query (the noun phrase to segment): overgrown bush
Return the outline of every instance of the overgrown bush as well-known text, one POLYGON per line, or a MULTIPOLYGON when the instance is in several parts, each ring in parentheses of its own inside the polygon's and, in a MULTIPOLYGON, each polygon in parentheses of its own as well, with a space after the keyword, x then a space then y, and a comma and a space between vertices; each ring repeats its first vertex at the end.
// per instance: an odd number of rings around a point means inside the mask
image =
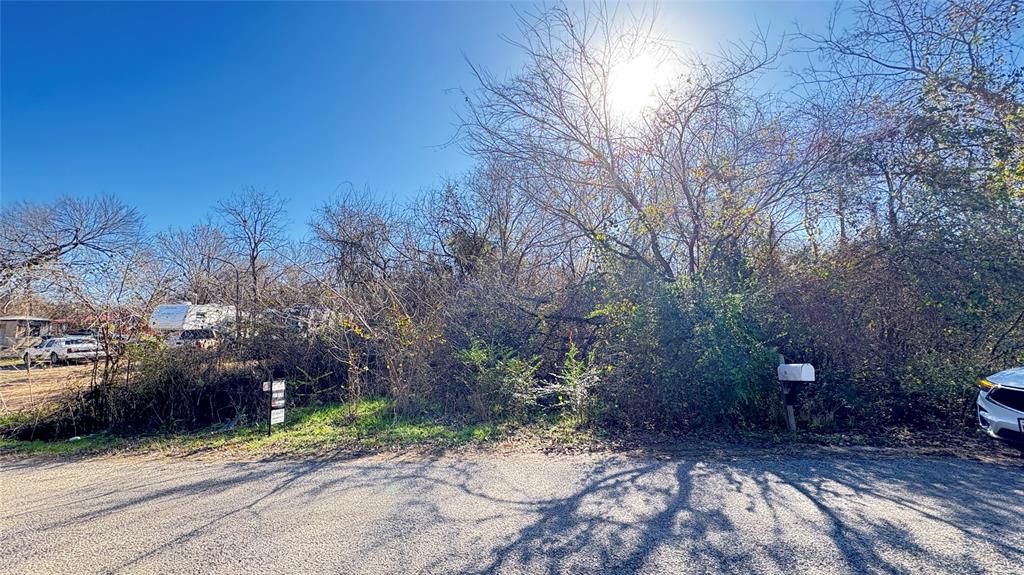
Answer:
MULTIPOLYGON (((304 332, 297 329, 274 326, 263 326, 254 337, 243 339, 237 351, 226 349, 222 352, 249 364, 269 377, 288 380, 295 383, 289 393, 301 395, 309 400, 327 403, 347 400, 352 391, 349 385, 353 371, 368 372, 372 357, 368 342, 358 337, 346 337, 345 326, 339 326, 331 330, 304 332), (349 369, 348 362, 353 363, 353 369, 349 369)), ((385 392, 364 376, 365 382, 359 391, 371 395, 381 395, 385 392)))
POLYGON ((514 350, 499 345, 487 344, 475 338, 470 347, 459 351, 457 356, 464 366, 460 379, 467 392, 467 402, 474 415, 483 420, 527 417, 535 408, 540 391, 536 377, 540 364, 539 358, 535 357, 525 360, 517 356, 514 350))
POLYGON ((885 260, 871 258, 870 246, 848 246, 846 257, 863 261, 859 266, 850 266, 846 260, 828 260, 812 265, 804 259, 796 260, 774 295, 781 323, 780 350, 789 359, 814 363, 820 382, 803 390, 800 416, 811 426, 819 429, 876 431, 896 427, 915 429, 969 429, 973 424, 973 406, 977 378, 1024 361, 1020 351, 1021 333, 1013 327, 1014 310, 1009 293, 1024 294, 1024 282, 1017 267, 1010 267, 971 271, 971 261, 957 257, 952 245, 949 252, 918 258, 895 248, 885 260))
POLYGON ((267 377, 252 367, 225 362, 219 351, 170 349, 159 349, 152 352, 140 362, 138 371, 125 382, 114 379, 98 388, 105 396, 102 402, 106 407, 106 417, 113 432, 132 433, 162 430, 191 430, 230 420, 250 420, 261 417, 264 404, 261 382, 267 377))
POLYGON ((221 350, 171 349, 147 346, 136 351, 131 371, 118 370, 81 393, 67 396, 59 400, 58 404, 36 418, 10 421, 2 431, 6 435, 26 439, 53 439, 104 431, 122 434, 193 430, 230 421, 244 424, 262 419, 265 407, 265 397, 260 384, 265 379, 259 371, 242 363, 225 360, 221 350))
POLYGON ((698 282, 679 281, 672 285, 629 269, 625 274, 609 279, 604 287, 607 303, 592 313, 603 320, 595 345, 596 361, 608 366, 598 408, 606 423, 656 429, 686 430, 715 425, 738 426, 771 425, 777 415, 778 391, 773 381, 777 356, 761 323, 767 302, 763 294, 742 283, 727 286, 707 277, 698 282))
POLYGON ((545 390, 546 394, 555 396, 557 405, 572 422, 578 425, 588 424, 592 419, 596 408, 595 393, 602 380, 602 369, 595 361, 596 353, 592 350, 581 358, 581 350, 571 341, 569 347, 558 371, 552 375, 553 381, 545 390))

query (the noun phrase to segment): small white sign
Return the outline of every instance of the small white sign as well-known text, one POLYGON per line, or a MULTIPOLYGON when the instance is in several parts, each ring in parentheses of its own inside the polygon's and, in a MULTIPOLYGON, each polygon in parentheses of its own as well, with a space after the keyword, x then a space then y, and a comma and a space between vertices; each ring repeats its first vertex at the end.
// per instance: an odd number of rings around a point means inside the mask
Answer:
POLYGON ((284 423, 285 417, 285 409, 281 408, 282 409, 275 409, 271 410, 270 424, 279 424, 284 423))
POLYGON ((262 387, 263 391, 284 392, 287 383, 283 380, 278 380, 271 382, 263 382, 262 387))

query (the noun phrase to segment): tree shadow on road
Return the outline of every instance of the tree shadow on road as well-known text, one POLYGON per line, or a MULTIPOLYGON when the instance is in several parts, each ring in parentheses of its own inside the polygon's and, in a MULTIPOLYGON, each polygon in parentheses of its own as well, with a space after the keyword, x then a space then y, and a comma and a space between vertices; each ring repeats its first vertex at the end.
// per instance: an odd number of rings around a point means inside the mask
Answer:
MULTIPOLYGON (((408 458, 391 460, 379 457, 368 460, 277 462, 222 465, 216 478, 196 471, 197 479, 132 485, 127 496, 116 497, 111 488, 95 492, 95 505, 86 506, 80 495, 63 503, 86 507, 69 518, 36 528, 57 531, 152 504, 165 508, 193 506, 230 497, 189 528, 134 554, 111 571, 128 571, 182 543, 227 527, 242 512, 260 517, 275 504, 320 509, 341 491, 357 492, 359 501, 390 502, 378 515, 389 527, 365 534, 357 547, 331 549, 372 563, 374 557, 408 557, 411 572, 556 573, 713 572, 759 573, 825 570, 833 572, 982 572, 991 568, 978 562, 985 553, 1012 569, 1024 563, 1021 538, 1024 521, 1024 478, 1019 467, 950 460, 905 459, 769 458, 660 460, 611 457, 578 463, 555 458, 530 460, 530 465, 500 458, 408 458)), ((350 525, 328 524, 340 534, 351 531, 350 525)), ((300 516, 289 528, 300 531, 305 527, 300 516)))
MULTIPOLYGON (((467 494, 531 518, 505 543, 479 555, 472 572, 660 572, 681 565, 695 572, 804 572, 809 554, 817 559, 819 569, 842 572, 985 572, 977 560, 979 553, 996 553, 1008 567, 1024 563, 1024 552, 1019 544, 1024 513, 1021 502, 1024 480, 996 489, 977 489, 991 482, 991 468, 972 462, 941 461, 937 473, 933 462, 872 460, 851 462, 812 460, 753 461, 721 461, 623 462, 595 467, 587 478, 566 496, 543 499, 508 499, 494 495, 494 485, 482 490, 468 481, 454 486, 467 494), (921 535, 938 531, 945 542, 962 542, 957 546, 931 546, 921 535)), ((427 571, 468 570, 441 556, 427 571)))

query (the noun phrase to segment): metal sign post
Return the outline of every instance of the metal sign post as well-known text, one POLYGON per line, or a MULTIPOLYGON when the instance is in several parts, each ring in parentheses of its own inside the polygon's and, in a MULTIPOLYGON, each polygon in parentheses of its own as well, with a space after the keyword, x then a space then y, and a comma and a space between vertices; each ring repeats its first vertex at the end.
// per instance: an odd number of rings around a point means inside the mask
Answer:
POLYGON ((268 417, 268 436, 272 435, 272 426, 276 424, 280 424, 284 423, 285 411, 285 396, 286 382, 282 380, 268 382, 263 382, 263 390, 268 393, 268 406, 269 410, 268 417))

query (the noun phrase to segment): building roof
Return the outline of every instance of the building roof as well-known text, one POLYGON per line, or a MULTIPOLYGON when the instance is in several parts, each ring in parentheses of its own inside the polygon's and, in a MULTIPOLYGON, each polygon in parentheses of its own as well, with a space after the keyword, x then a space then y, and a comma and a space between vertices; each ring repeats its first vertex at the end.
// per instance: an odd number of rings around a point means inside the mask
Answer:
POLYGON ((48 322, 52 321, 48 318, 30 316, 20 315, 10 316, 0 317, 0 321, 34 321, 48 322))

